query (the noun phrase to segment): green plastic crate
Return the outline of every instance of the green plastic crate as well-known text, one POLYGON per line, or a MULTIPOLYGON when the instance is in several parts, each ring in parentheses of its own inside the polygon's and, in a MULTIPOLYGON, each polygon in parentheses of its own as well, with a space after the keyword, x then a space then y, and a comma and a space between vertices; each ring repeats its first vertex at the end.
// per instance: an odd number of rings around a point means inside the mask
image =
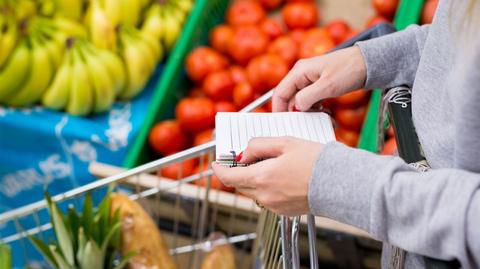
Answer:
MULTIPOLYGON (((362 130, 358 147, 373 152, 378 152, 377 144, 378 124, 379 111, 381 95, 381 90, 376 89, 372 93, 365 121, 362 130)), ((394 21, 394 25, 397 30, 401 30, 410 25, 418 22, 424 2, 424 0, 402 0, 399 5, 394 21)))
MULTIPOLYGON (((195 6, 190 15, 185 25, 183 32, 174 49, 167 60, 162 78, 157 85, 144 123, 129 151, 124 162, 124 167, 131 168, 152 160, 158 158, 158 155, 151 150, 148 144, 148 135, 150 130, 154 123, 166 118, 173 117, 174 106, 187 92, 191 88, 192 84, 187 78, 183 67, 185 58, 192 49, 198 46, 207 44, 209 31, 216 25, 223 22, 225 11, 230 1, 224 0, 196 0, 195 6)), ((359 147, 365 149, 372 151, 376 151, 378 107, 380 102, 380 93, 377 89, 372 95, 365 123, 361 133, 359 147)), ((396 29, 401 29, 412 23, 416 23, 424 0, 402 0, 395 21, 396 29)))
POLYGON ((148 135, 153 124, 165 118, 173 117, 172 112, 175 105, 186 93, 191 87, 191 83, 186 77, 183 66, 186 55, 196 46, 208 43, 208 34, 211 28, 223 21, 225 12, 229 1, 223 0, 196 0, 195 5, 186 22, 181 35, 174 49, 168 58, 161 79, 157 85, 146 117, 144 123, 137 136, 130 148, 124 162, 124 167, 131 168, 152 160, 159 157, 151 150, 148 144, 148 135))

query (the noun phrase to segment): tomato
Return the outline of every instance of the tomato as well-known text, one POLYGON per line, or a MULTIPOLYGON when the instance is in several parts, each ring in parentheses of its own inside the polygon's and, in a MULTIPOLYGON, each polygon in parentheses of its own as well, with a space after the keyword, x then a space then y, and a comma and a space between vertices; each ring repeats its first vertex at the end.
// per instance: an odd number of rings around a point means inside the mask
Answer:
POLYGON ((263 7, 269 10, 271 10, 277 8, 282 4, 283 0, 259 0, 263 7))
POLYGON ((209 36, 209 40, 212 47, 219 52, 224 53, 224 54, 228 52, 228 45, 234 34, 234 32, 233 28, 227 25, 219 25, 212 29, 209 36))
POLYGON ((229 64, 226 58, 214 50, 208 47, 197 47, 187 56, 186 63, 186 71, 190 79, 196 82, 202 82, 203 80, 209 73, 223 69, 229 64))
POLYGON ((214 102, 207 98, 201 97, 195 98, 185 98, 178 103, 176 109, 176 116, 182 128, 183 129, 189 132, 196 133, 213 127, 215 122, 215 114, 216 114, 214 102))
POLYGON ((336 44, 340 44, 350 32, 352 30, 351 29, 347 22, 343 20, 339 19, 335 20, 330 21, 326 27, 328 32, 330 36, 335 42, 336 44))
POLYGON ((254 101, 254 91, 251 85, 247 82, 243 82, 236 85, 234 89, 233 96, 233 101, 235 105, 239 108, 242 108, 254 101))
POLYGON ((267 53, 275 54, 281 57, 288 65, 290 68, 296 62, 298 54, 298 48, 297 44, 291 37, 287 36, 281 36, 273 41, 269 46, 267 49, 267 53))
POLYGON ((421 23, 424 24, 428 24, 432 23, 434 15, 438 5, 438 0, 426 0, 428 1, 424 4, 421 15, 421 23))
POLYGON ((319 20, 319 13, 317 7, 315 3, 305 2, 301 2, 297 3, 289 3, 284 6, 282 10, 282 16, 285 23, 289 29, 306 29, 315 26, 319 20))
POLYGON ((398 4, 399 0, 372 0, 372 4, 375 9, 379 15, 389 18, 392 18, 395 14, 398 4))
POLYGON ((186 134, 182 130, 180 125, 177 121, 173 120, 168 120, 160 122, 154 125, 149 134, 148 138, 150 146, 159 154, 164 156, 172 154, 182 150, 188 147, 189 140, 186 134))
POLYGON ((346 94, 342 96, 336 98, 336 102, 339 106, 346 107, 354 107, 358 106, 362 104, 366 101, 368 96, 368 92, 363 89, 359 89, 346 94))
POLYGON ((366 107, 364 106, 360 106, 362 107, 352 109, 348 108, 337 108, 334 112, 334 117, 340 126, 347 129, 355 131, 360 131, 361 128, 365 117, 366 111, 366 107))
POLYGON ((273 54, 266 54, 257 57, 251 60, 247 67, 247 77, 253 88, 256 92, 261 94, 275 87, 283 78, 287 74, 289 69, 287 64, 280 56, 273 54))
POLYGON ((247 78, 246 73, 243 67, 235 65, 233 66, 231 66, 229 70, 230 70, 231 76, 235 84, 236 84, 247 81, 247 78))
POLYGON ((376 15, 376 16, 371 17, 367 22, 366 24, 366 28, 370 28, 373 27, 378 24, 383 23, 390 23, 390 21, 384 17, 376 15))
POLYGON ((316 0, 286 0, 287 3, 302 2, 313 2, 316 0))
POLYGON ((335 43, 328 33, 325 28, 315 28, 306 32, 305 40, 300 44, 299 53, 299 59, 306 58, 310 58, 316 56, 323 55, 331 50, 335 47, 335 43))
POLYGON ((266 17, 266 13, 261 4, 255 1, 247 0, 241 1, 236 1, 227 9, 226 16, 227 23, 233 26, 248 25, 255 25, 259 23, 266 17))
POLYGON ((225 101, 220 101, 215 104, 215 109, 217 113, 220 112, 237 112, 237 108, 233 103, 225 101))
POLYGON ((232 100, 233 89, 235 84, 231 76, 231 72, 228 70, 220 70, 222 71, 217 71, 209 74, 205 79, 203 83, 203 90, 207 96, 211 98, 214 101, 227 101, 232 100))
POLYGON ((197 134, 194 139, 193 146, 196 146, 207 143, 213 140, 213 129, 208 129, 197 134))
POLYGON ((346 145, 352 147, 356 147, 358 143, 359 137, 357 133, 358 132, 348 130, 343 128, 336 128, 335 130, 335 134, 338 142, 344 143, 346 145))
MULTIPOLYGON (((209 176, 202 176, 200 179, 193 181, 194 184, 200 186, 205 187, 209 187, 210 189, 221 190, 225 191, 232 192, 235 190, 234 188, 225 186, 214 174, 210 178, 210 185, 208 185, 209 176)), ((199 174, 203 172, 208 171, 209 169, 208 163, 206 163, 202 166, 198 165, 195 169, 194 174, 199 174)))
POLYGON ((267 34, 255 26, 243 26, 237 28, 231 41, 229 45, 229 53, 232 58, 239 64, 244 65, 248 63, 250 59, 256 56, 261 54, 265 51, 269 41, 267 34))
POLYGON ((205 97, 205 93, 203 92, 202 88, 196 87, 192 89, 191 89, 188 95, 188 97, 205 97))
POLYGON ((270 18, 266 18, 261 24, 260 26, 261 30, 267 34, 270 38, 270 39, 274 39, 284 34, 284 31, 281 25, 276 21, 270 18))
POLYGON ((160 177, 164 177, 172 179, 180 179, 193 175, 197 163, 196 159, 190 159, 186 160, 169 165, 160 169, 157 174, 160 177))
POLYGON ((397 149, 397 146, 395 138, 394 137, 389 139, 385 142, 383 150, 381 151, 381 155, 394 155, 397 149))
POLYGON ((349 32, 340 43, 343 43, 355 37, 359 34, 359 31, 355 30, 353 30, 349 32))
POLYGON ((306 31, 301 29, 295 29, 291 31, 290 30, 289 35, 288 33, 289 37, 298 44, 300 44, 304 41, 306 33, 306 31))
POLYGON ((270 99, 271 100, 267 101, 263 107, 267 112, 272 112, 272 100, 270 99))
POLYGON ((266 113, 270 112, 268 111, 263 107, 258 107, 254 109, 250 112, 259 113, 266 113))

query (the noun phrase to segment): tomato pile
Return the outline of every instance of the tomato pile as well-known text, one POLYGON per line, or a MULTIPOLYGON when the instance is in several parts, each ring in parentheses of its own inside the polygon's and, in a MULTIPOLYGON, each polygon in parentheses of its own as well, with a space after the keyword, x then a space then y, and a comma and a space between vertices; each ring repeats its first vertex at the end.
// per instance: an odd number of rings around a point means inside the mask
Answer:
MULTIPOLYGON (((278 84, 298 59, 312 57, 324 54, 339 44, 358 34, 359 30, 353 28, 343 19, 335 19, 320 27, 322 18, 320 9, 313 0, 240 0, 232 2, 225 14, 225 22, 210 30, 208 46, 199 46, 192 50, 185 59, 185 69, 188 77, 194 85, 187 96, 176 105, 175 118, 157 123, 150 132, 149 141, 152 149, 161 156, 166 156, 188 148, 211 141, 216 112, 234 112, 241 109, 278 84), (276 10, 279 16, 270 16, 271 10, 276 10)), ((340 97, 325 101, 323 105, 331 110, 335 121, 337 139, 352 147, 356 146, 367 108, 369 93, 362 89, 340 97)), ((208 157, 201 160, 188 160, 161 169, 159 175, 175 179, 191 175, 207 169, 208 157)), ((370 27, 380 22, 390 22, 394 16, 399 0, 372 0, 372 4, 377 14, 366 22, 365 27, 370 27)), ((258 108, 254 112, 271 112, 271 102, 258 108)), ((228 191, 214 176, 211 185, 228 191)), ((425 17, 427 21, 432 7, 425 7, 425 17)), ((203 186, 207 178, 203 178, 196 183, 203 186)), ((427 5, 436 0, 429 0, 427 5)))

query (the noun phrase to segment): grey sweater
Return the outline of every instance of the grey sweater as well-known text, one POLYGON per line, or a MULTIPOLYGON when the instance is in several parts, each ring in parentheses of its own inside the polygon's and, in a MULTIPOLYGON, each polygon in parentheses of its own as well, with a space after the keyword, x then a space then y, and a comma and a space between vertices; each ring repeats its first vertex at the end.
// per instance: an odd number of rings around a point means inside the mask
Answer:
MULTIPOLYGON (((326 216, 358 227, 368 232, 375 238, 384 242, 384 246, 392 244, 407 250, 406 268, 424 268, 423 259, 414 253, 445 260, 457 259, 464 268, 480 268, 480 43, 476 50, 460 65, 456 65, 457 52, 452 31, 460 21, 459 12, 450 12, 452 0, 441 1, 433 23, 429 26, 412 26, 401 32, 358 44, 365 58, 367 69, 366 88, 387 88, 400 85, 412 86, 412 109, 414 123, 427 160, 433 169, 425 173, 418 173, 398 157, 386 157, 347 147, 335 142, 326 145, 316 161, 309 188, 309 206, 313 214, 326 216), (461 68, 467 72, 457 72, 461 68)), ((384 268, 389 258, 385 251, 381 262, 384 268)))

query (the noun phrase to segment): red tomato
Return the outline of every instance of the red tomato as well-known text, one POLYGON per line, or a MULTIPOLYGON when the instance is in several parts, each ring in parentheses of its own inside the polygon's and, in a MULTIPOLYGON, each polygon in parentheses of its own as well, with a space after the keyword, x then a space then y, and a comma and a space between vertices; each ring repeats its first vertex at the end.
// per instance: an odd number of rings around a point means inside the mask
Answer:
POLYGON ((291 31, 290 31, 288 35, 298 44, 300 44, 304 41, 306 33, 306 31, 301 29, 295 29, 291 31))
POLYGON ((334 117, 340 126, 347 129, 355 131, 360 131, 361 128, 365 117, 366 112, 366 108, 365 106, 361 106, 361 107, 353 109, 345 108, 337 108, 334 112, 334 117))
POLYGON ((366 28, 370 28, 378 24, 383 23, 390 23, 390 21, 384 17, 376 15, 376 16, 371 17, 367 22, 366 24, 366 28))
POLYGON ((394 129, 392 124, 391 123, 387 129, 387 133, 386 131, 388 137, 390 137, 390 138, 395 136, 395 134, 394 129))
POLYGON ((236 84, 247 81, 247 78, 246 73, 243 67, 235 65, 233 66, 231 66, 230 69, 231 76, 235 84, 236 84))
POLYGON ((268 111, 263 107, 258 107, 254 109, 250 112, 259 113, 266 113, 270 112, 268 111))
POLYGON ((256 92, 261 94, 275 87, 283 78, 287 74, 289 69, 287 64, 280 56, 273 54, 266 54, 257 57, 251 60, 247 67, 247 77, 253 88, 256 92))
POLYGON ((215 101, 227 101, 232 100, 233 89, 235 84, 232 78, 229 70, 220 70, 222 71, 217 71, 209 74, 205 79, 203 83, 203 90, 208 97, 215 101))
MULTIPOLYGON (((205 187, 209 187, 210 189, 221 190, 230 192, 234 192, 234 188, 225 186, 214 174, 210 178, 210 185, 208 185, 209 176, 202 176, 200 179, 193 181, 194 184, 200 186, 205 187)), ((197 166, 195 169, 194 174, 199 174, 203 172, 208 171, 209 169, 208 163, 206 163, 202 166, 197 166)))
POLYGON ((284 32, 281 25, 276 21, 270 18, 266 18, 261 24, 260 26, 261 30, 267 34, 270 38, 270 39, 274 39, 282 35, 284 32))
POLYGON ((315 3, 305 2, 301 2, 297 3, 289 3, 284 6, 282 10, 282 16, 285 23, 289 29, 304 29, 308 28, 313 27, 318 23, 319 19, 319 13, 317 7, 315 3))
POLYGON ((253 26, 243 26, 237 28, 233 37, 229 45, 229 53, 232 58, 238 63, 242 65, 247 64, 249 60, 256 56, 261 54, 265 51, 268 44, 269 40, 268 36, 261 30, 257 27, 253 26))
POLYGON ((226 16, 227 23, 233 26, 248 25, 256 25, 266 17, 266 13, 262 6, 256 1, 245 0, 243 1, 236 1, 227 9, 226 16))
POLYGON ((217 102, 215 105, 215 109, 217 113, 220 112, 237 112, 237 108, 233 103, 224 101, 220 101, 222 102, 217 102))
POLYGON ((335 20, 330 21, 326 27, 328 32, 330 36, 335 42, 336 44, 340 44, 350 32, 352 30, 351 29, 347 22, 343 20, 339 19, 335 20))
POLYGON ((375 9, 379 15, 389 18, 392 18, 395 14, 398 4, 398 0, 372 0, 372 4, 375 9))
POLYGON ((270 100, 262 107, 268 112, 272 112, 272 101, 270 100))
POLYGON ((344 107, 356 107, 362 104, 366 101, 368 96, 368 92, 363 89, 359 89, 346 94, 342 96, 336 98, 336 103, 341 106, 344 107))
POLYGON ((428 1, 424 4, 421 15, 421 23, 424 24, 428 24, 432 23, 435 12, 438 5, 438 0, 426 0, 428 1))
POLYGON ((179 162, 167 166, 160 169, 157 174, 160 177, 164 177, 172 179, 180 179, 193 175, 196 165, 196 159, 190 159, 179 162))
POLYGON ((216 114, 214 102, 207 98, 201 97, 196 98, 185 98, 178 103, 176 109, 176 116, 182 128, 183 129, 189 132, 196 133, 213 127, 215 122, 215 114, 216 114))
POLYGON ((269 46, 267 50, 268 53, 275 54, 281 57, 290 67, 296 62, 298 54, 298 49, 297 44, 291 37, 287 36, 281 36, 273 41, 269 46))
POLYGON ((254 91, 251 85, 247 82, 243 82, 236 85, 234 89, 233 96, 233 101, 236 107, 241 108, 242 108, 254 101, 254 91))
POLYGON ((353 30, 349 32, 340 43, 343 43, 353 38, 359 34, 360 33, 356 30, 353 30))
POLYGON ((149 134, 149 143, 152 148, 159 154, 164 156, 172 154, 187 148, 189 143, 187 135, 183 132, 178 122, 174 120, 167 120, 161 122, 154 125, 149 134))
POLYGON ((283 0, 259 0, 259 1, 263 6, 265 8, 269 10, 271 10, 277 8, 282 4, 283 0))
POLYGON ((322 55, 331 50, 335 47, 335 43, 328 33, 325 28, 315 28, 307 31, 305 39, 300 45, 299 52, 299 59, 305 58, 309 58, 317 56, 322 55))
POLYGON ((352 147, 356 147, 358 143, 359 137, 357 133, 358 132, 348 130, 343 128, 336 128, 335 130, 335 134, 338 142, 344 143, 346 145, 352 147))
POLYGON ((313 2, 316 0, 286 0, 287 3, 304 2, 313 2))
POLYGON ((397 149, 397 146, 395 138, 390 138, 385 142, 383 150, 381 151, 381 155, 394 155, 397 149))
POLYGON ((213 140, 213 129, 208 129, 197 134, 194 139, 193 146, 196 146, 207 143, 213 140))
POLYGON ((205 93, 203 92, 202 88, 194 87, 196 88, 191 89, 188 95, 188 97, 205 97, 205 93))
POLYGON ((227 25, 219 25, 212 29, 209 36, 209 40, 212 47, 216 50, 224 54, 228 52, 228 49, 229 43, 232 38, 234 34, 234 32, 233 28, 227 25))
POLYGON ((228 65, 228 60, 220 54, 214 50, 208 47, 197 47, 187 56, 186 63, 186 71, 190 79, 196 82, 202 82, 203 80, 209 73, 223 69, 228 65))

